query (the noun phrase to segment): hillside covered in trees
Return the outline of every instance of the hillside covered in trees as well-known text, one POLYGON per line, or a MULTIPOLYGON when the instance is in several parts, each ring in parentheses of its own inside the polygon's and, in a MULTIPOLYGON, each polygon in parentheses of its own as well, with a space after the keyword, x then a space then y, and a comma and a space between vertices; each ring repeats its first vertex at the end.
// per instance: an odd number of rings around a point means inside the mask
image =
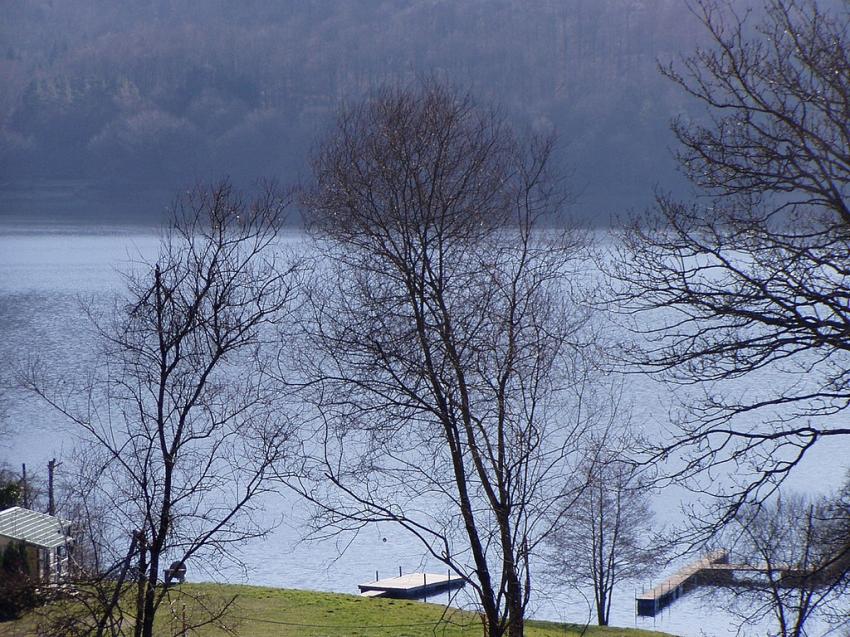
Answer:
POLYGON ((356 99, 383 81, 403 82, 422 74, 434 74, 470 89, 484 101, 499 103, 518 125, 558 132, 560 155, 584 214, 604 219, 608 213, 647 204, 653 185, 676 186, 668 120, 690 108, 688 100, 657 72, 657 65, 692 50, 702 37, 701 26, 681 0, 306 0, 298 3, 275 0, 140 0, 129 4, 94 0, 6 0, 0 30, 0 210, 5 217, 38 214, 99 215, 154 220, 176 190, 190 182, 229 175, 238 182, 268 175, 287 183, 304 172, 307 152, 343 99, 356 99))

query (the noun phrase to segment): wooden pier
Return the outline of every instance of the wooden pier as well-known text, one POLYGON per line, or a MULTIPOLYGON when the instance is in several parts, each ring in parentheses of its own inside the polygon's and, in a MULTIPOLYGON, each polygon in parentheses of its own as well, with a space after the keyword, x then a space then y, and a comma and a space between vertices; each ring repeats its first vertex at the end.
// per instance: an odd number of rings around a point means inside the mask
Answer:
POLYGON ((768 577, 773 585, 785 588, 815 587, 820 582, 834 580, 846 571, 844 566, 821 570, 816 567, 802 568, 787 564, 761 564, 729 563, 728 551, 721 549, 710 553, 702 558, 685 566, 663 582, 649 590, 636 596, 636 615, 653 617, 689 591, 698 586, 708 586, 763 587, 768 577))
POLYGON ((452 577, 450 573, 446 574, 422 573, 412 573, 368 582, 358 585, 362 597, 382 597, 408 599, 426 598, 431 595, 445 591, 460 588, 465 585, 465 581, 457 576, 452 577))
POLYGON ((768 565, 764 564, 753 565, 749 564, 739 564, 720 563, 711 565, 703 570, 699 582, 709 585, 728 585, 733 583, 738 586, 759 586, 765 583, 765 576, 769 575, 773 582, 780 587, 795 588, 800 587, 800 582, 808 580, 810 586, 814 583, 812 578, 818 574, 818 569, 802 569, 783 564, 768 565))
POLYGON ((708 570, 717 565, 728 563, 728 551, 720 549, 710 553, 700 559, 685 566, 666 580, 649 590, 636 596, 636 609, 638 616, 653 617, 699 583, 699 578, 708 570))

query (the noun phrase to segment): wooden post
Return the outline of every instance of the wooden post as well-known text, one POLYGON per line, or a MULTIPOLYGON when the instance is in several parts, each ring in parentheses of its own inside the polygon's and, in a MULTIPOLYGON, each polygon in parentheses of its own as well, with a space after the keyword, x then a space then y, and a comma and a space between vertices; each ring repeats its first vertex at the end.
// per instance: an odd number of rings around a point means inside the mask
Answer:
POLYGON ((27 481, 26 463, 22 463, 22 482, 23 508, 29 509, 29 491, 27 481))
POLYGON ((49 515, 54 516, 55 512, 54 485, 54 470, 57 465, 55 457, 48 462, 48 511, 49 515))

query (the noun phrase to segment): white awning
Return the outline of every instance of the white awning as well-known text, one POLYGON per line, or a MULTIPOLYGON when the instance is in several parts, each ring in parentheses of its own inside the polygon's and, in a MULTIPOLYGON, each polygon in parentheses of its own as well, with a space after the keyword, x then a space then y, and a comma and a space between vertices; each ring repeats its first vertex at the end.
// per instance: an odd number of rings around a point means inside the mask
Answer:
POLYGON ((70 523, 54 516, 33 511, 19 507, 14 507, 0 512, 0 536, 44 548, 53 548, 65 545, 71 539, 64 533, 70 523))

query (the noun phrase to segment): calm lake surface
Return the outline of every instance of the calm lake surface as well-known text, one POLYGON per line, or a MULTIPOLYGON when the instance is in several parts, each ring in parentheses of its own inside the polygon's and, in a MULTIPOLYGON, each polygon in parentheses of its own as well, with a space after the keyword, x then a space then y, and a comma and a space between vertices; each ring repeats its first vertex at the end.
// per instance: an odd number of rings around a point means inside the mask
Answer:
MULTIPOLYGON (((84 374, 91 361, 93 334, 81 309, 81 300, 98 307, 108 308, 115 292, 122 289, 121 271, 157 253, 159 234, 140 228, 85 228, 0 224, 0 376, 0 380, 14 381, 14 370, 37 360, 61 375, 84 374)), ((358 583, 372 579, 377 569, 382 577, 403 571, 426 570, 442 572, 440 565, 428 561, 416 543, 391 525, 369 528, 351 542, 302 542, 306 507, 290 494, 265 501, 268 520, 283 520, 268 538, 245 545, 243 556, 248 572, 226 565, 216 573, 189 572, 189 579, 212 579, 278 586, 354 593, 358 583)), ((76 430, 33 397, 13 388, 9 395, 8 414, 15 431, 10 440, 0 442, 0 462, 16 468, 24 461, 31 472, 41 472, 50 458, 62 459, 74 447, 76 430)), ((653 620, 634 617, 634 589, 650 582, 631 583, 615 594, 612 624, 657 629, 689 637, 736 635, 735 620, 696 596, 687 597, 653 620)), ((848 470, 850 444, 820 445, 791 483, 792 488, 819 494, 839 484, 848 470)), ((628 384, 628 399, 634 404, 634 420, 650 431, 663 431, 670 398, 669 390, 652 381, 634 377, 628 384)), ((537 593, 531 615, 539 619, 579 622, 592 620, 587 601, 574 591, 537 593)), ((683 490, 669 488, 653 502, 660 521, 670 523, 678 519, 680 507, 686 497, 683 490)), ((674 567, 662 568, 656 582, 674 567)), ((764 634, 764 628, 756 629, 751 634, 764 634)), ((432 601, 446 602, 445 595, 432 601)))

